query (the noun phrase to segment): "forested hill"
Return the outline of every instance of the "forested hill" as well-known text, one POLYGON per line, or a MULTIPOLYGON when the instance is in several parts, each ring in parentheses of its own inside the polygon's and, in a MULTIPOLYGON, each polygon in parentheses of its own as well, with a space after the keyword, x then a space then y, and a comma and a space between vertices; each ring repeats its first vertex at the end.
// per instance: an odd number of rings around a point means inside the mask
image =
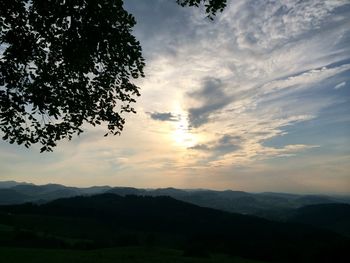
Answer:
POLYGON ((350 237, 350 204, 332 204, 322 204, 306 206, 291 211, 287 221, 292 222, 300 223, 310 225, 321 228, 328 229, 346 236, 350 237))
POLYGON ((166 245, 183 249, 189 253, 196 251, 220 252, 255 259, 282 262, 339 262, 343 259, 350 244, 348 239, 331 232, 297 224, 279 223, 251 216, 230 213, 208 208, 204 208, 168 197, 134 196, 120 196, 113 194, 100 194, 100 195, 59 199, 42 205, 28 204, 5 206, 0 206, 0 224, 10 224, 18 229, 23 228, 65 237, 82 239, 91 241, 92 246, 113 246, 121 243, 121 235, 138 244, 145 244, 166 245))

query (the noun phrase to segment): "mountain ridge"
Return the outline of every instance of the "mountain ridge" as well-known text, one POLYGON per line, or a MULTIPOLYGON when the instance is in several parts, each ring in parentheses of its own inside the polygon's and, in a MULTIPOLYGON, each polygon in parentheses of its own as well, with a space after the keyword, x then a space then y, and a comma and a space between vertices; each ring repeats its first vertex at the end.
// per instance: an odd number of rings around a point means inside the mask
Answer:
POLYGON ((107 192, 122 195, 134 194, 139 195, 148 195, 152 196, 167 195, 176 199, 192 203, 197 205, 214 208, 231 212, 235 212, 244 214, 263 215, 267 211, 277 209, 295 209, 307 205, 330 203, 350 203, 350 196, 309 195, 304 195, 285 193, 273 193, 269 192, 259 193, 250 193, 242 191, 226 190, 222 191, 205 189, 179 189, 170 187, 166 188, 147 189, 128 187, 94 186, 81 188, 77 187, 71 187, 58 184, 53 184, 37 185, 26 183, 18 183, 14 181, 8 181, 6 182, 0 182, 0 196, 4 189, 10 189, 14 190, 13 194, 21 195, 21 198, 9 198, 9 201, 5 198, 0 199, 0 204, 15 204, 10 200, 18 199, 17 203, 30 202, 45 202, 59 198, 72 196, 98 194, 107 192))

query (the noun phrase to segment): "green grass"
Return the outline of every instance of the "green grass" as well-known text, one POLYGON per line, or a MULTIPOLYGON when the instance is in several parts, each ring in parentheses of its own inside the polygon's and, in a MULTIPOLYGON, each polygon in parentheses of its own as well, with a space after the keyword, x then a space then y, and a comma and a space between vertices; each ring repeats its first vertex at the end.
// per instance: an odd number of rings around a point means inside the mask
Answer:
POLYGON ((199 263, 258 263, 258 261, 254 261, 230 257, 225 255, 213 255, 208 258, 200 258, 184 257, 182 251, 169 249, 145 247, 122 247, 87 251, 67 250, 32 249, 22 248, 8 248, 0 247, 0 262, 13 263, 20 263, 24 262, 29 263, 63 263, 129 263, 199 263))

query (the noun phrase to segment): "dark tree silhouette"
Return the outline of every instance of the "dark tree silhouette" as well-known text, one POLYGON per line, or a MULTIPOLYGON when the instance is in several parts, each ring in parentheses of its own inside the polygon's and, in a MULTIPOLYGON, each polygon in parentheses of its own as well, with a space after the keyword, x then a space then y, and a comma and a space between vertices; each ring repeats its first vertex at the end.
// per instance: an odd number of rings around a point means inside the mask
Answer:
MULTIPOLYGON (((4 135, 3 139, 12 143, 23 144, 27 147, 38 142, 42 145, 41 151, 51 151, 58 141, 65 138, 71 139, 74 134, 81 134, 84 122, 94 126, 106 123, 110 134, 118 134, 122 131, 125 120, 122 113, 135 112, 132 105, 139 94, 139 88, 131 81, 139 77, 144 77, 143 69, 145 65, 140 44, 132 34, 132 28, 136 23, 134 17, 123 9, 123 0, 0 0, 0 128, 4 135)), ((226 0, 176 0, 182 6, 197 6, 204 3, 209 19, 225 7, 226 0)))
POLYGON ((223 11, 226 6, 227 0, 177 0, 177 3, 184 7, 185 6, 193 6, 198 7, 202 4, 204 3, 205 9, 206 12, 209 19, 213 20, 214 17, 218 11, 221 12, 223 11))

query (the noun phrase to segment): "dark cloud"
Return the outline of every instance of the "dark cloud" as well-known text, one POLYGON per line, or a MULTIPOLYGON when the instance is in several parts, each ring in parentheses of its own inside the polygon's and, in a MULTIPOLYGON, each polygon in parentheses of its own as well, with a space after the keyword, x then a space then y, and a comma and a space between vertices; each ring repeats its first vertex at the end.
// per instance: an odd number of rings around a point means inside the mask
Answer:
POLYGON ((213 155, 217 157, 228 153, 237 151, 240 147, 241 141, 242 143, 242 138, 239 136, 224 135, 219 139, 211 143, 205 144, 199 144, 189 148, 189 149, 201 151, 205 151, 212 152, 213 155))
POLYGON ((221 109, 231 102, 231 98, 224 92, 223 84, 221 80, 214 78, 208 78, 203 82, 203 86, 197 91, 186 94, 191 98, 200 102, 201 106, 195 108, 191 108, 188 110, 189 114, 189 121, 190 125, 194 127, 198 127, 210 121, 210 115, 217 111, 221 109))
POLYGON ((208 145, 204 144, 198 144, 194 146, 189 148, 190 149, 195 150, 206 151, 210 151, 211 149, 208 145))
POLYGON ((236 151, 241 148, 239 146, 242 140, 240 136, 223 135, 220 139, 219 139, 217 143, 214 147, 215 152, 220 154, 221 155, 236 151))
POLYGON ((250 132, 251 135, 258 136, 266 136, 271 135, 271 132, 257 131, 259 132, 250 132))
POLYGON ((178 116, 171 114, 173 113, 167 112, 164 113, 160 112, 152 112, 154 113, 148 112, 149 116, 154 120, 163 121, 177 121, 179 120, 178 116))

